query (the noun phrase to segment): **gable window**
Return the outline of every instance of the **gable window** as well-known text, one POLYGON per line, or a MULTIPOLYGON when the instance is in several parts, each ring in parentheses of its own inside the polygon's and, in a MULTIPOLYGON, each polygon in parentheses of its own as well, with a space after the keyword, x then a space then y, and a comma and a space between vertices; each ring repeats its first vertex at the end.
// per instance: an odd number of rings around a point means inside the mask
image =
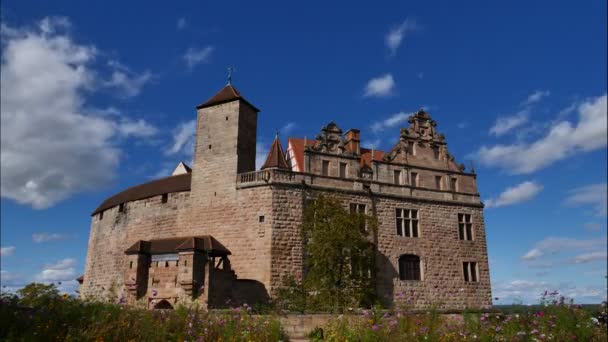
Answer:
POLYGON ((417 255, 406 254, 400 256, 398 261, 399 263, 399 276, 400 280, 421 280, 420 263, 420 259, 417 255))
POLYGON ((329 174, 329 161, 325 160, 323 160, 322 163, 322 175, 324 176, 328 176, 329 174))
POLYGON ((457 178, 453 177, 451 178, 450 179, 450 190, 453 191, 457 191, 457 178))
POLYGON ((407 153, 411 155, 415 155, 415 146, 414 142, 410 142, 406 145, 407 153))
POLYGON ((339 176, 342 178, 346 178, 346 170, 347 164, 345 163, 340 163, 339 168, 339 176))
POLYGON ((477 282, 478 280, 477 263, 475 262, 463 262, 463 269, 464 281, 467 282, 477 282))
POLYGON ((434 157, 437 161, 438 160, 440 156, 439 149, 438 145, 437 147, 436 145, 434 148, 433 146, 433 151, 434 157))
MULTIPOLYGON (((360 214, 365 215, 366 213, 366 206, 365 204, 355 203, 351 203, 350 206, 350 213, 353 214, 357 213, 360 214)), ((367 226, 365 221, 361 222, 361 223, 359 228, 363 231, 367 231, 367 226)))
POLYGON ((471 215, 469 214, 458 214, 458 229, 459 239, 462 240, 473 240, 472 223, 471 215))
POLYGON ((442 177, 440 176, 435 176, 435 185, 436 189, 441 190, 441 183, 442 177))
POLYGON ((399 170, 394 170, 394 184, 400 184, 401 182, 401 171, 399 170))
POLYGON ((410 177, 411 178, 410 182, 411 186, 416 187, 418 186, 418 173, 415 172, 411 172, 410 177))
POLYGON ((404 209, 396 208, 396 225, 397 235, 407 237, 413 237, 417 238, 419 236, 418 225, 418 211, 411 209, 404 209))

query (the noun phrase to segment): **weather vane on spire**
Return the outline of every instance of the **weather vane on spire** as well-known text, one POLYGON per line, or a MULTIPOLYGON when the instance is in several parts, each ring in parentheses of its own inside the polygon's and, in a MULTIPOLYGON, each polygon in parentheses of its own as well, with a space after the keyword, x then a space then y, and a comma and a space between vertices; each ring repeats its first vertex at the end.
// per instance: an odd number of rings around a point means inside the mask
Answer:
POLYGON ((228 75, 227 79, 228 83, 226 84, 231 85, 232 83, 232 74, 233 70, 234 70, 232 66, 229 66, 228 69, 228 75))

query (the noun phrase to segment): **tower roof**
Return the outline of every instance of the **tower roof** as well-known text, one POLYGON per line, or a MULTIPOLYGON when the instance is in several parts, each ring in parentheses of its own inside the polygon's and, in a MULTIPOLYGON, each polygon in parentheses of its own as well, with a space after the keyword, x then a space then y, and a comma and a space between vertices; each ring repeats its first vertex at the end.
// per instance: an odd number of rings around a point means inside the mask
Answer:
POLYGON ((208 100, 195 108, 199 109, 209 107, 237 100, 240 100, 246 103, 250 106, 256 111, 259 112, 259 109, 254 106, 243 97, 241 95, 239 91, 234 87, 230 83, 229 85, 224 86, 221 90, 208 100))
POLYGON ((280 142, 277 134, 269 152, 267 156, 266 160, 261 169, 274 168, 286 169, 290 169, 288 165, 280 142))

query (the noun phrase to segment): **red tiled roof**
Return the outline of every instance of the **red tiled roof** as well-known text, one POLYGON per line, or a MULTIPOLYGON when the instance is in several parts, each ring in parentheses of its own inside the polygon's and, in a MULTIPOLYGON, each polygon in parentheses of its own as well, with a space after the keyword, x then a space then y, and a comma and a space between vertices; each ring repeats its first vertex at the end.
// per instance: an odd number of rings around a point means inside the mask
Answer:
POLYGON ((280 142, 278 136, 276 136, 274 141, 268 154, 266 160, 261 169, 271 168, 290 169, 286 161, 284 153, 280 142))
MULTIPOLYGON (((288 146, 291 145, 294 154, 296 159, 297 165, 299 165, 300 169, 304 171, 304 143, 305 139, 297 138, 289 138, 288 141, 288 146)), ((311 146, 315 144, 317 140, 307 140, 306 143, 307 146, 311 146)))
MULTIPOLYGON (((364 148, 360 148, 361 156, 361 166, 366 165, 371 166, 372 155, 371 150, 371 149, 364 148)), ((384 151, 376 150, 374 150, 374 153, 373 160, 380 161, 381 161, 385 153, 384 151)))
POLYGON ((187 173, 174 176, 170 176, 135 186, 127 189, 106 199, 91 215, 94 215, 102 211, 123 203, 143 199, 168 193, 190 191, 191 183, 191 173, 187 173))
POLYGON ((204 108, 216 105, 233 101, 237 100, 241 100, 251 106, 255 111, 259 112, 259 109, 254 106, 243 97, 241 95, 237 89, 232 86, 233 85, 228 84, 212 97, 210 99, 196 107, 198 109, 204 108))
POLYGON ((191 250, 206 251, 211 254, 220 255, 227 255, 231 254, 229 250, 213 237, 209 235, 205 235, 201 236, 197 236, 183 237, 149 240, 150 241, 140 240, 136 242, 124 252, 126 254, 155 254, 176 253, 180 251, 191 250))

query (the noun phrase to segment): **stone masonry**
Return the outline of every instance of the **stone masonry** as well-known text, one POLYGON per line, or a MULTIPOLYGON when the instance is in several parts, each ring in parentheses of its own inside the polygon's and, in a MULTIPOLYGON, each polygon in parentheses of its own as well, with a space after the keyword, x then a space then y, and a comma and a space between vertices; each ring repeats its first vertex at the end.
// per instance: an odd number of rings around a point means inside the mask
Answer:
POLYGON ((302 279, 304 270, 303 245, 299 231, 305 204, 321 194, 337 197, 347 210, 354 203, 378 219, 379 225, 374 241, 376 248, 376 263, 374 271, 378 296, 389 306, 406 300, 415 308, 439 307, 448 309, 477 308, 491 305, 490 281, 482 204, 477 189, 475 172, 456 162, 448 150, 445 137, 436 131, 437 123, 422 109, 409 118, 409 127, 401 129, 392 149, 386 152, 360 147, 360 130, 352 129, 344 134, 337 124, 330 121, 313 140, 289 138, 285 155, 277 137, 262 170, 255 170, 257 122, 258 109, 244 99, 234 87, 228 85, 211 99, 198 106, 194 163, 192 169, 181 164, 172 176, 133 187, 107 199, 93 212, 86 265, 81 290, 82 298, 109 297, 152 308, 168 308, 180 303, 196 303, 205 307, 223 307, 237 304, 267 301, 288 273, 302 279), (415 213, 415 220, 407 235, 400 224, 404 210, 415 213))

